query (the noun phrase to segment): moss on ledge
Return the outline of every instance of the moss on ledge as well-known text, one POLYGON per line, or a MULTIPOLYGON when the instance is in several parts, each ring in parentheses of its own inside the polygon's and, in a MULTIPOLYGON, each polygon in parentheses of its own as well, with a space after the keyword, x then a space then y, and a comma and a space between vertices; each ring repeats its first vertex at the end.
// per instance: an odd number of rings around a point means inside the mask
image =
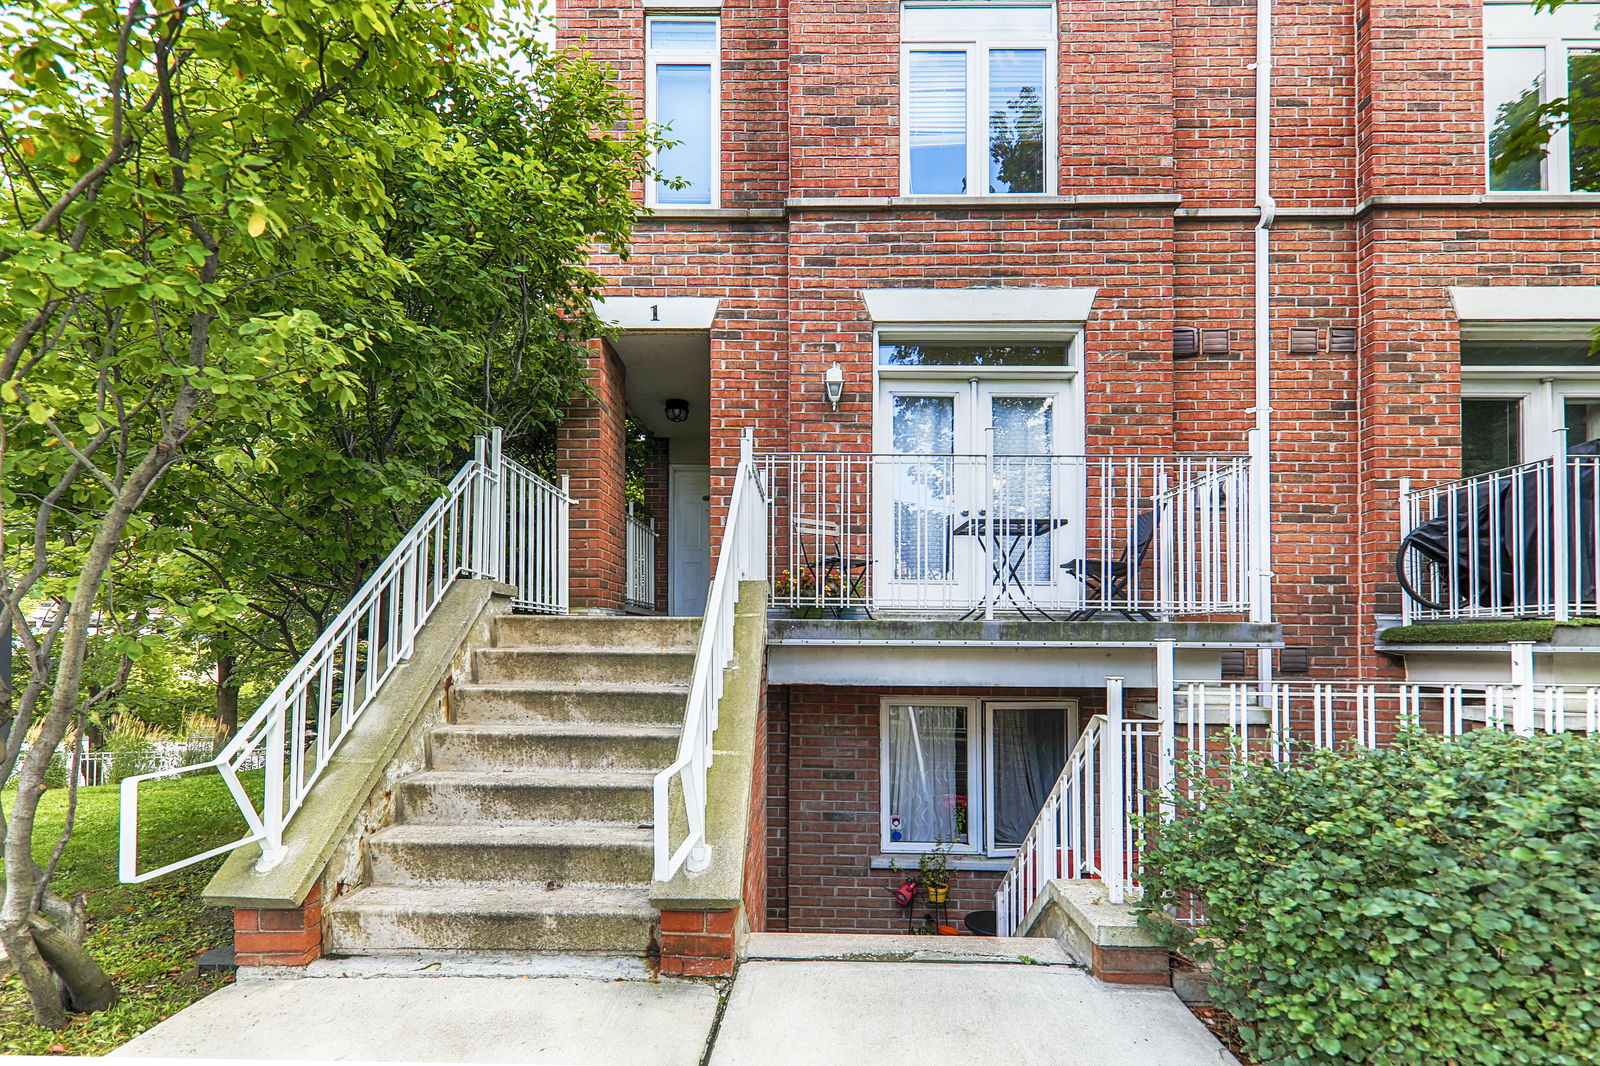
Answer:
POLYGON ((1499 644, 1514 641, 1549 641, 1558 627, 1600 626, 1600 619, 1585 618, 1561 622, 1550 620, 1527 620, 1420 624, 1392 627, 1382 631, 1379 635, 1380 642, 1391 644, 1499 644))

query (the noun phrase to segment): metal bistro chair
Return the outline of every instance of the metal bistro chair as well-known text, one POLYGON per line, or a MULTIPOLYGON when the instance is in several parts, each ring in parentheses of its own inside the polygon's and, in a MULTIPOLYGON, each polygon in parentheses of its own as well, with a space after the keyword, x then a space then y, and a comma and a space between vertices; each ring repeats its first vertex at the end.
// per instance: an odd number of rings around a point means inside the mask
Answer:
MULTIPOLYGON (((849 554, 844 547, 845 533, 839 523, 820 519, 798 516, 792 519, 792 527, 798 541, 804 566, 812 571, 813 581, 819 590, 825 586, 828 572, 837 569, 845 586, 835 607, 848 606, 848 590, 866 581, 870 559, 849 554), (816 549, 816 559, 806 559, 805 552, 814 545, 816 549)), ((819 593, 819 600, 827 598, 819 593)))
MULTIPOLYGON (((1126 545, 1116 559, 1098 558, 1077 559, 1061 564, 1062 571, 1083 583, 1085 595, 1109 604, 1123 591, 1130 577, 1142 564, 1152 544, 1156 527, 1155 511, 1146 511, 1138 514, 1134 525, 1132 543, 1126 545)), ((1112 608, 1129 620, 1157 621, 1156 616, 1146 609, 1112 608)), ((1083 607, 1069 616, 1067 621, 1080 621, 1090 618, 1099 611, 1100 607, 1083 607)))

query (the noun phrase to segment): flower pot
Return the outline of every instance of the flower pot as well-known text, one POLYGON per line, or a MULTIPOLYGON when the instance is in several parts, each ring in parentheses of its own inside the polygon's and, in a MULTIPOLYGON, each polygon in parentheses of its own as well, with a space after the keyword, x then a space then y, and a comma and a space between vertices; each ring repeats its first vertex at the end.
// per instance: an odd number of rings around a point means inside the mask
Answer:
POLYGON ((925 887, 926 894, 928 902, 932 904, 942 904, 946 902, 949 890, 949 885, 936 885, 930 884, 925 887))

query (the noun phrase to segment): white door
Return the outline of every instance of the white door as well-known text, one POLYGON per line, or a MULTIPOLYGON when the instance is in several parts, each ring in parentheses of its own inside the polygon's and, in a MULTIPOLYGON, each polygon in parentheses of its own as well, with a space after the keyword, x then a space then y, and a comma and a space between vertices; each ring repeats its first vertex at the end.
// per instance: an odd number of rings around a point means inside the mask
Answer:
POLYGON ((1067 439, 1066 385, 1058 383, 940 379, 885 379, 880 392, 875 450, 878 454, 874 514, 877 601, 884 606, 970 608, 981 604, 1000 564, 1042 602, 1059 599, 1058 538, 1051 523, 1068 521, 1069 503, 1082 494, 1067 492, 1071 473, 1060 459, 1067 439), (1002 563, 995 549, 1019 553, 1002 563), (1038 533, 1017 539, 1016 532, 1025 528, 1038 533))
POLYGON ((704 613, 710 582, 710 470, 703 466, 673 466, 670 471, 668 555, 670 613, 677 616, 700 616, 704 613))

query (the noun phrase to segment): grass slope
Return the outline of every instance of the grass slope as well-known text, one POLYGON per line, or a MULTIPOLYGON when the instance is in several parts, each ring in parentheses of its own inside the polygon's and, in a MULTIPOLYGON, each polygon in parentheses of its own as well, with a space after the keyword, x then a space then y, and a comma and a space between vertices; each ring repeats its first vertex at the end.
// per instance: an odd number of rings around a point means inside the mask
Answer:
MULTIPOLYGON (((58 867, 54 883, 60 895, 88 892, 89 930, 85 944, 118 985, 120 1001, 112 1010, 75 1017, 68 1031, 55 1031, 34 1026, 20 981, 13 975, 0 982, 0 1054, 101 1054, 119 1045, 231 980, 218 974, 199 975, 194 962, 201 952, 231 942, 231 912, 202 905, 199 894, 222 858, 140 885, 123 885, 117 881, 119 790, 115 785, 79 789, 74 833, 58 867)), ((145 785, 140 789, 141 869, 149 870, 240 837, 244 822, 220 778, 208 773, 145 785)), ((67 789, 52 789, 42 800, 35 836, 36 854, 42 865, 55 845, 65 818, 67 789)), ((9 789, 0 799, 9 811, 15 792, 9 789)))

